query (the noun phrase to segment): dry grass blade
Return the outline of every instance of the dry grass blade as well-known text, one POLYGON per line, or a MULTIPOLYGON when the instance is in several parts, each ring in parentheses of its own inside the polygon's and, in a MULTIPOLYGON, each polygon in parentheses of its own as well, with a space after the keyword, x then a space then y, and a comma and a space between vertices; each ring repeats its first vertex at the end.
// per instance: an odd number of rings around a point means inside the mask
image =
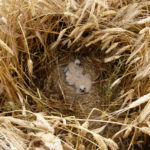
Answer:
POLYGON ((138 71, 136 76, 135 76, 134 80, 139 80, 144 78, 148 76, 149 76, 150 72, 150 64, 147 65, 142 68, 139 69, 142 69, 138 71))
POLYGON ((105 53, 108 54, 109 53, 118 46, 119 42, 115 43, 113 43, 106 51, 105 53))
POLYGON ((111 150, 118 150, 119 148, 117 144, 111 139, 106 139, 105 137, 105 140, 104 140, 108 146, 109 146, 111 150))
POLYGON ((0 121, 4 121, 7 120, 11 122, 13 124, 19 125, 20 126, 28 128, 32 128, 35 126, 33 124, 27 121, 15 118, 11 117, 0 117, 0 121))
POLYGON ((120 84, 123 77, 122 77, 120 78, 119 78, 112 83, 110 87, 110 89, 111 89, 116 86, 120 84))
POLYGON ((132 89, 130 90, 122 96, 121 97, 122 99, 125 95, 126 96, 123 103, 122 104, 121 109, 125 107, 129 102, 130 101, 133 99, 135 93, 133 92, 136 92, 132 89))
POLYGON ((78 16, 70 12, 64 12, 64 15, 74 17, 76 20, 78 17, 78 16))
POLYGON ((72 9, 77 10, 79 6, 77 2, 74 0, 70 0, 69 2, 68 0, 68 4, 69 6, 67 7, 74 8, 72 9))
POLYGON ((24 44, 30 58, 30 56, 29 48, 26 36, 26 34, 20 21, 22 17, 22 15, 21 13, 18 17, 18 23, 20 27, 24 40, 24 44))
POLYGON ((150 21, 150 17, 149 17, 142 19, 136 22, 136 24, 142 24, 149 23, 150 21))
POLYGON ((143 131, 142 132, 149 135, 150 137, 150 128, 148 127, 143 127, 139 129, 141 130, 139 131, 143 131))
POLYGON ((82 144, 79 145, 79 150, 86 150, 85 146, 82 144))
POLYGON ((36 33, 35 31, 36 35, 39 39, 42 45, 45 47, 45 45, 41 35, 40 32, 36 31, 36 33))
MULTIPOLYGON (((87 121, 82 124, 82 128, 88 129, 89 125, 89 122, 87 121)), ((86 130, 81 130, 80 135, 82 136, 86 136, 87 132, 86 130)))
POLYGON ((4 91, 4 86, 0 81, 0 96, 4 91))
POLYGON ((6 18, 4 17, 0 17, 0 25, 2 23, 7 24, 8 23, 6 18))
POLYGON ((91 131, 97 134, 99 134, 104 131, 107 125, 105 125, 99 128, 97 128, 91 131))
POLYGON ((127 129, 125 128, 118 131, 118 132, 113 135, 112 139, 114 139, 119 137, 123 134, 122 133, 127 129))
POLYGON ((18 93, 17 93, 22 106, 22 110, 24 110, 22 112, 23 116, 26 116, 26 109, 24 101, 22 96, 18 93))
POLYGON ((33 61, 30 59, 28 59, 27 63, 29 75, 33 75, 33 61))
POLYGON ((89 46, 98 42, 101 41, 101 40, 106 38, 109 34, 110 33, 106 33, 102 36, 99 36, 99 37, 93 40, 88 42, 88 44, 86 44, 86 47, 90 47, 89 46))
POLYGON ((123 23, 133 22, 135 17, 139 14, 140 14, 140 10, 137 3, 133 4, 129 5, 129 6, 126 11, 128 12, 124 15, 123 19, 123 23))
POLYGON ((109 47, 110 44, 114 38, 114 36, 109 36, 107 37, 106 35, 106 39, 104 39, 102 40, 102 44, 103 44, 101 49, 102 51, 109 47))
POLYGON ((99 37, 95 39, 96 40, 90 41, 87 45, 86 43, 86 47, 90 47, 89 46, 98 42, 103 39, 101 38, 103 37, 99 37))
POLYGON ((101 16, 104 17, 105 16, 112 15, 116 14, 116 11, 114 10, 110 10, 102 12, 101 16))
POLYGON ((140 123, 144 122, 147 118, 148 116, 149 118, 150 112, 150 100, 146 105, 142 111, 139 116, 138 121, 140 123))
POLYGON ((82 37, 83 31, 81 31, 76 37, 74 40, 69 46, 70 47, 82 37))
POLYGON ((34 147, 36 149, 45 150, 45 148, 47 148, 55 150, 63 150, 62 143, 61 145, 61 140, 52 133, 48 132, 47 128, 44 132, 41 128, 40 128, 34 124, 35 121, 31 121, 33 122, 19 119, 11 117, 0 117, 1 126, 0 127, 0 135, 1 139, 0 140, 0 146, 7 149, 7 148, 13 150, 13 149, 16 150, 20 149, 21 150, 29 150, 34 147), (23 128, 21 127, 28 129, 33 129, 30 131, 28 131, 28 134, 22 133, 24 132, 19 129, 20 127, 23 128), (35 130, 35 133, 31 132, 35 130), (40 141, 40 144, 36 144, 37 142, 39 143, 40 141), (1 145, 2 144, 3 142, 3 145, 1 145))
POLYGON ((141 97, 135 101, 133 102, 123 109, 113 112, 112 114, 119 114, 124 112, 128 110, 136 107, 139 106, 144 103, 148 102, 150 99, 150 93, 147 94, 141 97))
POLYGON ((69 37, 73 38, 74 37, 79 33, 80 26, 79 28, 79 26, 75 28, 74 28, 70 34, 69 37))
POLYGON ((146 34, 144 33, 149 32, 150 28, 148 27, 143 28, 142 30, 140 30, 139 34, 146 34))
POLYGON ((116 55, 119 55, 130 49, 131 45, 126 45, 128 46, 125 46, 121 48, 117 51, 116 55))
POLYGON ((130 134, 133 129, 133 127, 131 126, 127 126, 126 130, 123 136, 123 138, 127 138, 130 134))
POLYGON ((12 55, 14 55, 14 53, 12 49, 3 41, 0 39, 0 44, 1 48, 3 48, 4 49, 12 55))
POLYGON ((127 32, 127 30, 120 28, 110 28, 103 30, 100 32, 105 33, 120 33, 127 32))
POLYGON ((26 143, 26 140, 18 134, 19 132, 19 130, 15 130, 11 124, 5 123, 4 122, 5 127, 0 127, 0 145, 1 149, 10 150, 18 150, 18 149, 22 150, 26 150, 27 147, 25 143, 26 143))
POLYGON ((91 7, 92 3, 92 1, 91 0, 86 0, 88 1, 84 1, 84 8, 80 11, 82 11, 80 16, 78 20, 77 21, 76 26, 78 26, 82 21, 85 15, 86 10, 90 7, 91 7))
POLYGON ((97 142, 99 146, 99 149, 102 150, 108 150, 106 143, 105 144, 104 140, 99 134, 93 133, 93 136, 94 138, 97 142))
POLYGON ((60 43, 62 39, 62 38, 64 35, 67 29, 63 29, 60 33, 56 41, 57 42, 55 42, 51 45, 51 49, 55 49, 60 43))
POLYGON ((92 23, 88 23, 84 25, 83 24, 82 28, 79 29, 78 27, 77 30, 74 30, 74 32, 69 36, 72 36, 76 34, 76 31, 79 31, 78 32, 78 34, 70 46, 77 41, 78 41, 84 32, 86 30, 90 28, 93 28, 94 26, 94 24, 92 23))
POLYGON ((142 51, 144 48, 146 43, 145 42, 141 45, 140 46, 140 47, 134 50, 134 53, 133 51, 127 61, 128 64, 134 56, 138 53, 142 51))
MULTIPOLYGON (((44 150, 45 148, 45 147, 51 150, 51 149, 54 150, 63 150, 63 148, 61 142, 59 138, 50 133, 46 133, 40 132, 36 134, 35 133, 35 137, 40 139, 44 144, 43 145, 44 150)), ((42 146, 38 147, 41 148, 42 148, 42 146)))
POLYGON ((135 58, 130 62, 129 66, 130 66, 137 63, 140 59, 141 61, 141 57, 137 57, 135 58))
POLYGON ((45 130, 45 129, 51 133, 54 133, 54 128, 51 126, 50 125, 46 119, 44 119, 43 115, 39 113, 36 113, 35 116, 37 117, 37 121, 33 123, 40 128, 45 130))
POLYGON ((105 58, 104 61, 106 63, 113 61, 120 58, 122 56, 110 56, 112 57, 105 58))

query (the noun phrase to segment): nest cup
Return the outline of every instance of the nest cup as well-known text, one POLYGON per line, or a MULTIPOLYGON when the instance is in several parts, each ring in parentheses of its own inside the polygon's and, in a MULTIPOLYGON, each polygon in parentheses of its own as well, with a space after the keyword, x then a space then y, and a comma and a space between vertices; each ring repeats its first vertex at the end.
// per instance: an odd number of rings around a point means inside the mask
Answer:
MULTIPOLYGON (((60 51, 64 51, 59 49, 56 53, 61 53, 60 57, 50 65, 53 67, 46 68, 47 72, 47 76, 43 78, 42 84, 44 80, 44 83, 42 89, 45 94, 48 99, 49 97, 49 103, 51 103, 51 99, 56 102, 52 104, 54 109, 55 107, 58 110, 62 113, 68 115, 73 115, 77 116, 81 118, 83 117, 87 117, 90 112, 95 108, 100 109, 104 109, 109 107, 109 102, 110 102, 112 98, 117 97, 117 92, 114 96, 112 92, 109 88, 109 81, 108 81, 110 77, 109 74, 110 72, 106 69, 110 66, 105 64, 101 61, 101 62, 96 61, 94 55, 98 55, 97 54, 96 52, 90 52, 90 49, 88 54, 84 54, 84 50, 81 50, 81 52, 75 53, 68 50, 66 50, 66 54, 64 54, 60 51), (64 70, 67 65, 71 62, 76 60, 76 58, 79 58, 84 71, 83 70, 84 75, 85 73, 90 75, 92 81, 92 85, 91 89, 88 93, 82 94, 77 93, 75 87, 70 85, 66 82, 64 70), (109 93, 105 93, 106 91, 104 90, 108 90, 109 93)), ((57 54, 56 57, 58 57, 57 54)))

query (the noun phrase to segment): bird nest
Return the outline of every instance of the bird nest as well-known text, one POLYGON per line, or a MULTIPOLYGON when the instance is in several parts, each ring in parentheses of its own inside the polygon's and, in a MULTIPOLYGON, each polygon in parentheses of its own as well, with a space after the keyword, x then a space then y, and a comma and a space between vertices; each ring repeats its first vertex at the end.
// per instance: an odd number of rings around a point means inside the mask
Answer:
POLYGON ((97 108, 98 109, 104 109, 108 108, 110 99, 111 99, 112 95, 108 98, 108 94, 107 96, 105 90, 109 90, 108 86, 108 81, 103 79, 103 77, 109 75, 107 68, 108 66, 105 65, 92 59, 91 57, 87 56, 80 57, 81 63, 83 67, 84 73, 89 74, 91 78, 92 82, 92 86, 89 92, 83 94, 77 93, 75 87, 73 86, 68 85, 68 83, 66 82, 64 70, 65 68, 70 62, 75 60, 75 56, 67 57, 66 59, 62 58, 58 60, 52 65, 47 74, 47 76, 44 80, 44 92, 46 96, 50 99, 50 103, 52 104, 53 108, 56 108, 60 112, 67 115, 74 115, 80 117, 87 117, 91 111, 97 108))

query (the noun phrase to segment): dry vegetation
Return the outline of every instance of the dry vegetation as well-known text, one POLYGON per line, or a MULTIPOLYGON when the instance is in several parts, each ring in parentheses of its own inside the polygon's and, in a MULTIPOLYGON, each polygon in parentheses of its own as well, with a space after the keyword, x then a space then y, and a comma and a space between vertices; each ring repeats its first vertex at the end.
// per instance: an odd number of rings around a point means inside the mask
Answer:
POLYGON ((119 149, 123 150, 146 149, 149 143, 150 129, 150 79, 149 81, 150 71, 150 2, 147 0, 0 0, 0 112, 0 149, 7 150, 76 150, 115 150, 119 149), (93 82, 93 86, 91 92, 86 95, 77 95, 72 88, 64 84, 63 69, 69 62, 78 57, 84 65, 85 70, 91 74, 93 82))

